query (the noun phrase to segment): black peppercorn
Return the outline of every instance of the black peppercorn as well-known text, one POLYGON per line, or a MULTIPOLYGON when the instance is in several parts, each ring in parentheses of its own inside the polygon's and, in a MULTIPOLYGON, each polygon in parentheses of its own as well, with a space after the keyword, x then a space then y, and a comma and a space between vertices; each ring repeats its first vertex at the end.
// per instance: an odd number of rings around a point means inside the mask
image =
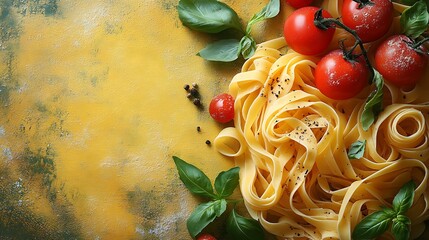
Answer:
POLYGON ((193 97, 199 97, 199 93, 197 89, 196 88, 192 88, 191 87, 190 92, 193 97))
POLYGON ((194 105, 199 106, 201 105, 201 102, 199 98, 194 98, 193 101, 194 105))

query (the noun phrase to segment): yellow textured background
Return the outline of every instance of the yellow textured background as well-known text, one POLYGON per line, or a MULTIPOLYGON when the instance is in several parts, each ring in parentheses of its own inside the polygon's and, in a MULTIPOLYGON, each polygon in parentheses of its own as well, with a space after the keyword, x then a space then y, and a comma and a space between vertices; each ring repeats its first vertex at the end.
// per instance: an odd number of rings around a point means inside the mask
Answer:
MULTIPOLYGON (((73 239, 190 239, 186 229, 186 219, 199 200, 191 195, 180 182, 171 156, 177 155, 205 171, 212 180, 221 171, 232 167, 233 163, 205 144, 206 139, 212 140, 224 125, 215 124, 206 110, 200 111, 187 99, 184 84, 198 83, 205 107, 214 95, 226 91, 230 80, 240 69, 243 60, 232 63, 208 63, 194 54, 220 36, 197 33, 182 26, 178 18, 176 7, 178 1, 140 0, 57 0, 0 0, 1 39, 0 48, 0 236, 4 238, 73 239), (196 126, 201 126, 201 132, 197 133, 196 126)), ((258 24, 252 31, 258 43, 281 35, 285 9, 277 18, 258 24)), ((238 13, 244 24, 259 10, 269 1, 245 1, 225 0, 238 13)))

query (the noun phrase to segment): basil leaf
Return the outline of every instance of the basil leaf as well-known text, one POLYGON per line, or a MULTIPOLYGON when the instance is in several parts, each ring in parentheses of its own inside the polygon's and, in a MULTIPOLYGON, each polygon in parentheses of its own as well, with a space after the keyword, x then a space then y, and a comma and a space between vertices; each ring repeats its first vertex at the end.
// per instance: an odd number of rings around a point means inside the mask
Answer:
POLYGON ((351 144, 350 148, 348 152, 348 158, 351 159, 359 159, 363 157, 365 151, 366 141, 367 140, 360 141, 362 140, 359 140, 351 144))
POLYGON ((378 115, 382 110, 383 91, 384 81, 383 77, 382 76, 378 71, 374 69, 374 73, 373 82, 375 83, 376 89, 376 90, 371 93, 368 97, 365 104, 364 109, 361 116, 361 120, 362 126, 365 131, 369 129, 369 128, 375 121, 378 115))
POLYGON ((177 8, 179 14, 179 18, 185 26, 198 31, 209 33, 217 33, 230 28, 236 29, 243 32, 241 24, 238 16, 236 12, 224 3, 220 2, 216 0, 180 0, 177 8))
POLYGON ((384 233, 388 229, 391 222, 394 216, 382 210, 373 213, 369 215, 362 219, 362 221, 358 223, 354 229, 352 236, 353 239, 372 239, 384 233))
POLYGON ((220 40, 210 44, 205 47, 207 48, 202 49, 197 55, 207 60, 212 61, 229 62, 233 61, 237 59, 240 53, 241 48, 240 47, 240 43, 238 40, 234 39, 223 39, 225 40, 220 40))
POLYGON ((403 215, 399 215, 398 217, 393 220, 392 229, 392 233, 394 236, 396 240, 408 240, 410 236, 410 229, 409 227, 411 223, 410 219, 407 216, 403 215))
POLYGON ((246 35, 246 36, 243 37, 240 42, 241 52, 244 58, 247 59, 251 57, 254 53, 256 49, 256 43, 252 37, 246 35))
POLYGON ((415 39, 427 30, 429 21, 429 16, 427 4, 422 1, 417 1, 414 5, 404 11, 401 16, 400 21, 401 26, 404 34, 413 39, 415 39))
POLYGON ((214 221, 217 217, 221 216, 226 209, 227 203, 225 199, 220 200, 212 201, 198 205, 194 211, 191 214, 187 221, 187 227, 190 234, 194 239, 208 224, 214 221))
POLYGON ((216 199, 216 196, 213 190, 213 188, 209 179, 201 170, 194 166, 185 162, 185 161, 175 156, 172 156, 179 174, 180 178, 187 188, 193 193, 200 196, 205 197, 212 199, 216 199))
POLYGON ((227 222, 226 228, 229 235, 231 235, 232 239, 249 240, 264 240, 264 232, 259 222, 253 219, 243 217, 236 213, 235 209, 233 209, 228 217, 227 222))
POLYGON ((415 184, 412 180, 403 185, 402 187, 398 193, 394 198, 392 203, 394 211, 398 213, 399 214, 405 214, 412 205, 414 197, 414 194, 415 184))
POLYGON ((222 172, 216 177, 214 185, 218 196, 218 198, 225 198, 230 196, 239 183, 239 167, 235 167, 227 171, 222 172))
POLYGON ((418 1, 421 1, 419 0, 401 0, 400 2, 403 4, 408 5, 412 5, 418 1))
POLYGON ((254 15, 253 16, 249 22, 247 26, 246 30, 247 36, 251 31, 251 29, 254 24, 261 21, 277 16, 280 11, 280 0, 270 0, 268 4, 259 12, 254 15))

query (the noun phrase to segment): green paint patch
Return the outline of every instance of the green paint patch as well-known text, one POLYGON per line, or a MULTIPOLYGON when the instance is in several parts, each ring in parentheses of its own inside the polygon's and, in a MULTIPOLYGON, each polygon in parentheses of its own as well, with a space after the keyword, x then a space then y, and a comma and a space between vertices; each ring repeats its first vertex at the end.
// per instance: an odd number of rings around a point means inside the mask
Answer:
POLYGON ((10 91, 8 87, 3 85, 0 85, 0 104, 1 106, 5 106, 9 105, 10 99, 10 93, 9 93, 10 91))
POLYGON ((46 4, 44 6, 44 12, 45 16, 51 16, 56 14, 58 10, 58 8, 57 1, 55 0, 51 0, 46 4))
MULTIPOLYGON (((92 71, 83 71, 79 72, 79 77, 84 83, 88 83, 93 87, 95 87, 100 83, 106 80, 108 77, 110 69, 107 67, 97 63, 93 63, 95 64, 90 67, 93 67, 92 71)), ((96 50, 96 55, 98 52, 98 50, 96 50)))
POLYGON ((46 227, 46 222, 41 218, 32 213, 29 208, 29 201, 26 197, 27 190, 22 178, 16 179, 12 179, 10 176, 10 171, 6 168, 2 168, 0 174, 0 239, 33 239, 36 237, 46 237, 38 234, 37 229, 39 227, 46 227))
POLYGON ((37 139, 48 139, 49 142, 55 141, 58 137, 66 137, 70 135, 70 132, 64 127, 68 114, 67 112, 63 110, 59 107, 55 107, 55 108, 45 102, 54 103, 57 96, 53 95, 51 100, 47 100, 46 102, 38 101, 28 108, 27 115, 23 118, 22 123, 18 126, 17 133, 22 138, 28 138, 28 141, 34 141, 37 139))
MULTIPOLYGON (((127 193, 128 200, 131 206, 132 212, 138 215, 147 220, 152 221, 157 221, 159 216, 161 216, 164 210, 162 197, 160 193, 154 190, 150 190, 146 191, 141 189, 136 188, 135 190, 127 193)), ((153 227, 153 223, 149 224, 145 224, 145 227, 153 227)))
POLYGON ((189 213, 186 209, 186 202, 184 197, 177 196, 180 194, 180 182, 175 180, 164 186, 157 186, 147 190, 136 187, 134 191, 129 191, 127 195, 131 213, 135 214, 140 220, 136 227, 136 232, 144 236, 144 239, 163 239, 180 232, 187 227, 181 224, 186 222, 187 217, 189 213), (183 201, 172 203, 170 199, 183 199, 183 201), (178 205, 180 210, 176 210, 178 205))
POLYGON ((17 10, 17 12, 24 16, 28 14, 42 14, 46 16, 52 16, 58 13, 58 4, 59 0, 15 0, 13 5, 17 10))
POLYGON ((31 176, 29 177, 36 176, 40 176, 42 180, 42 186, 46 188, 48 197, 51 200, 55 200, 57 195, 56 187, 54 186, 54 182, 56 179, 56 171, 54 159, 55 155, 51 147, 49 146, 45 149, 38 149, 36 153, 32 151, 28 148, 26 148, 23 154, 22 153, 25 166, 25 172, 31 176))
POLYGON ((163 9, 168 11, 172 10, 176 11, 176 9, 178 1, 167 0, 165 1, 160 1, 161 4, 163 9))
MULTIPOLYGON (((2 65, 3 69, 0 73, 0 107, 7 107, 10 103, 10 93, 13 89, 17 89, 18 82, 14 73, 15 69, 15 56, 14 51, 11 44, 8 44, 11 36, 7 34, 5 35, 2 34, 0 37, 0 61, 1 61, 0 65, 2 65)), ((5 23, 0 23, 0 28, 2 28, 2 25, 5 23)), ((7 28, 5 32, 8 32, 7 28)))
POLYGON ((0 169, 0 239, 83 239, 78 231, 79 226, 71 214, 68 213, 69 207, 52 202, 52 207, 56 215, 59 220, 52 226, 46 217, 38 214, 32 209, 33 201, 28 195, 29 189, 29 181, 34 180, 30 178, 12 178, 11 170, 6 167, 0 169))
POLYGON ((109 21, 104 24, 104 29, 107 34, 118 34, 122 32, 122 26, 118 23, 109 21))
POLYGON ((47 106, 41 102, 37 102, 36 105, 36 107, 38 111, 43 113, 48 112, 47 106))

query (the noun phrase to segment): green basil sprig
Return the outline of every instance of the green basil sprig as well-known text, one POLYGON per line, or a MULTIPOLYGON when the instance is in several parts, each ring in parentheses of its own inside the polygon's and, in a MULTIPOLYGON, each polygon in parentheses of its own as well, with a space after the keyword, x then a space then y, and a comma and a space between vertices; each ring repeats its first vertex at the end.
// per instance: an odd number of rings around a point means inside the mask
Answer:
POLYGON ((429 16, 427 3, 420 0, 416 2, 410 7, 405 10, 402 14, 400 19, 400 23, 404 34, 413 39, 417 38, 427 30, 429 22, 429 16))
MULTIPOLYGON (((193 165, 188 163, 176 156, 172 156, 174 161, 180 178, 184 184, 193 194, 209 199, 209 201, 198 205, 190 215, 187 221, 188 233, 194 238, 206 227, 217 218, 221 216, 227 209, 227 204, 236 202, 238 201, 228 199, 239 184, 239 168, 235 167, 228 170, 220 172, 216 178, 213 187, 211 182, 205 173, 193 165)), ((252 240, 260 240, 264 239, 264 232, 260 224, 255 220, 247 218, 241 216, 233 209, 230 214, 226 223, 227 232, 235 239, 252 240)))
POLYGON ((364 108, 361 117, 361 122, 362 126, 365 131, 368 130, 371 125, 376 121, 378 114, 382 111, 383 89, 384 84, 384 80, 382 76, 378 71, 374 69, 373 83, 374 83, 376 88, 368 97, 364 106, 364 108))
POLYGON ((410 227, 411 221, 405 214, 412 205, 414 197, 415 182, 411 180, 403 186, 395 197, 392 204, 392 208, 384 207, 382 209, 371 214, 362 219, 362 221, 357 224, 351 237, 356 240, 365 239, 373 239, 383 234, 392 224, 391 230, 396 240, 405 240, 409 239, 410 233, 410 227))
POLYGON ((351 144, 351 145, 348 152, 348 158, 351 159, 359 159, 363 157, 365 151, 366 141, 367 140, 359 140, 355 142, 351 144))
POLYGON ((218 33, 228 29, 234 29, 242 35, 241 39, 224 39, 216 41, 208 45, 196 55, 210 61, 231 62, 239 58, 240 54, 246 59, 250 58, 256 50, 256 42, 250 34, 252 26, 256 23, 266 19, 275 17, 280 12, 280 0, 270 0, 268 4, 259 12, 254 15, 247 25, 246 31, 244 31, 237 14, 234 10, 224 3, 214 0, 180 0, 177 8, 179 14, 179 18, 184 25, 194 30, 209 33, 218 33))

